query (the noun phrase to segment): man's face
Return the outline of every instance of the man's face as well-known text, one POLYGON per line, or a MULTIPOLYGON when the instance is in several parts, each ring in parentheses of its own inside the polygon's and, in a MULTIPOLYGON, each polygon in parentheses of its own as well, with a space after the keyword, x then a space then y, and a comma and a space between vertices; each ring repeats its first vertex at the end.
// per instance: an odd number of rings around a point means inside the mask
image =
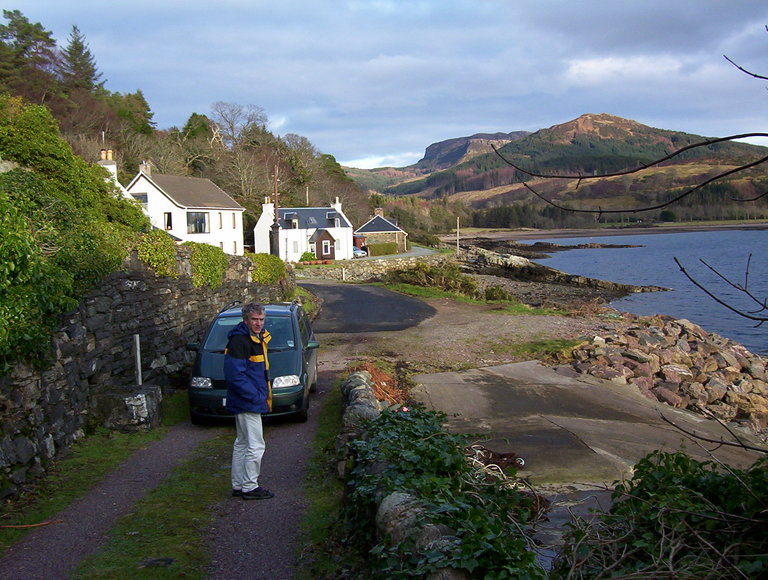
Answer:
POLYGON ((253 312, 243 318, 245 323, 248 328, 251 335, 258 335, 263 328, 265 319, 265 313, 253 313, 253 312))

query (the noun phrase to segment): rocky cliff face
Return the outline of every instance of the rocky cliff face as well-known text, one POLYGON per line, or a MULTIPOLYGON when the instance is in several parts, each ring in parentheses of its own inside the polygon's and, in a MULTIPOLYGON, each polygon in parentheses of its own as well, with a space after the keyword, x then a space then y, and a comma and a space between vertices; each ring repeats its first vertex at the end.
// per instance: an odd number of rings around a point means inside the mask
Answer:
POLYGON ((507 133, 477 134, 467 137, 455 138, 432 144, 427 147, 424 157, 415 165, 418 169, 432 171, 446 169, 477 156, 492 152, 492 146, 501 147, 513 141, 523 138, 529 134, 526 130, 507 133))

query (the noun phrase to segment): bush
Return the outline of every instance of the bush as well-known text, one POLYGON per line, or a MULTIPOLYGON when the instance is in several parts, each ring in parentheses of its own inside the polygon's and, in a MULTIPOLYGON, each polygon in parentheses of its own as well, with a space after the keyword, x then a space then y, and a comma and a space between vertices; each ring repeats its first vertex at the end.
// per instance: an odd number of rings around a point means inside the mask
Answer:
POLYGON ((395 410, 387 410, 371 423, 363 438, 351 444, 356 464, 350 473, 348 501, 345 514, 358 542, 373 546, 370 552, 373 577, 394 578, 423 578, 444 567, 467 570, 473 578, 545 578, 543 571, 537 564, 533 552, 529 551, 521 529, 530 516, 531 503, 529 497, 504 480, 472 469, 463 452, 468 442, 467 436, 448 433, 441 428, 446 415, 417 408, 402 408, 395 410), (433 524, 446 526, 453 531, 453 539, 417 550, 413 538, 391 545, 384 539, 377 541, 372 513, 379 500, 394 491, 406 492, 418 498, 425 509, 420 525, 433 524))
POLYGON ((555 578, 605 578, 605 570, 611 569, 611 576, 642 578, 763 578, 768 576, 768 457, 764 457, 749 469, 724 468, 713 462, 700 462, 683 453, 654 451, 636 464, 633 479, 616 485, 611 509, 592 524, 577 519, 572 526, 565 549, 555 568, 555 578))
POLYGON ((385 276, 385 282, 394 284, 399 283, 411 284, 418 286, 437 288, 475 298, 479 296, 478 283, 471 277, 461 273, 460 269, 456 264, 430 265, 419 261, 413 266, 408 268, 394 269, 387 272, 385 276))
POLYGON ((157 229, 154 229, 141 236, 136 245, 137 254, 140 260, 150 266, 158 276, 162 276, 175 278, 179 276, 178 266, 176 261, 177 251, 176 243, 166 231, 157 229))
POLYGON ((208 244, 193 242, 184 242, 183 245, 191 248, 190 262, 192 270, 191 276, 192 282, 195 287, 199 287, 206 285, 214 289, 218 288, 222 284, 224 274, 228 266, 229 262, 228 258, 220 248, 208 244))
POLYGON ((46 107, 25 104, 18 98, 0 95, 0 159, 17 163, 19 168, 0 174, 0 321, 0 374, 5 374, 13 363, 23 361, 40 367, 45 361, 51 335, 57 325, 57 317, 76 305, 78 299, 121 265, 139 232, 149 229, 149 223, 136 205, 117 197, 107 182, 102 168, 89 165, 75 154, 59 134, 57 124, 46 107))
POLYGON ((251 279, 254 283, 263 284, 275 284, 281 281, 285 277, 286 271, 285 263, 277 256, 263 253, 257 254, 248 253, 247 256, 255 266, 255 270, 252 272, 251 279))
POLYGON ((504 287, 500 286, 488 286, 485 290, 485 301, 513 301, 514 299, 512 295, 504 287))
POLYGON ((299 261, 304 262, 317 260, 316 256, 314 253, 310 252, 304 252, 301 256, 299 261))
POLYGON ((389 255, 398 253, 399 249, 397 243, 393 242, 386 242, 384 243, 375 243, 367 244, 366 247, 369 256, 376 256, 389 255))

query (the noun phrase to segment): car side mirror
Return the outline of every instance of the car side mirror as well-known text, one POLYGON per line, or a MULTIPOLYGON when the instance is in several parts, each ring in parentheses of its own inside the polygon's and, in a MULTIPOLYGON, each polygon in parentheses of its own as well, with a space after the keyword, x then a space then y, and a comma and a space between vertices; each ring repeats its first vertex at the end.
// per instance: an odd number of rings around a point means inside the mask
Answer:
POLYGON ((308 349, 315 349, 319 348, 320 344, 319 341, 315 340, 309 340, 306 344, 305 348, 308 349))

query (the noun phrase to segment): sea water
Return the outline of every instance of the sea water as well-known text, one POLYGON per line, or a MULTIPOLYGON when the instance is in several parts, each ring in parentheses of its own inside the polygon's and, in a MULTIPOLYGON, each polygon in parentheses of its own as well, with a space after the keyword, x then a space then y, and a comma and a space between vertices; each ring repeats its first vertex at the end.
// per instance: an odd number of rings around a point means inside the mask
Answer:
POLYGON ((690 320, 711 331, 741 343, 753 353, 768 355, 768 322, 758 327, 758 321, 746 319, 727 307, 758 317, 768 318, 768 308, 763 309, 759 302, 768 301, 768 230, 719 230, 699 232, 566 238, 539 240, 564 245, 592 243, 639 246, 640 247, 577 249, 552 253, 550 258, 534 261, 564 272, 626 284, 662 286, 671 291, 633 294, 610 303, 618 310, 641 315, 665 314, 690 320), (693 279, 727 305, 720 304, 687 278, 676 263, 675 257, 693 279), (747 288, 753 299, 737 287, 747 288))

